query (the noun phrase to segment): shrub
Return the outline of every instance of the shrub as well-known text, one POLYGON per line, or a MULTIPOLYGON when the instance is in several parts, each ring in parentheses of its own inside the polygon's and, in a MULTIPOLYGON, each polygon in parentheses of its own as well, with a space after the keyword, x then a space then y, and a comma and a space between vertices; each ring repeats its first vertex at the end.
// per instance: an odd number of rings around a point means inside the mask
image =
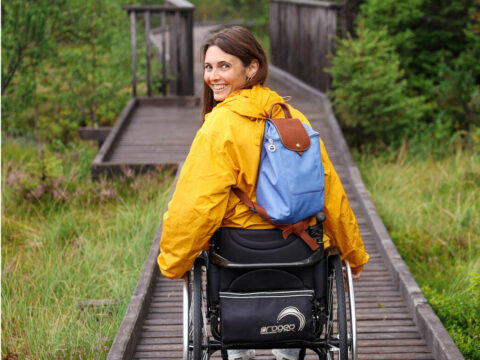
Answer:
POLYGON ((418 76, 437 77, 437 65, 444 60, 448 62, 457 57, 468 45, 468 40, 464 33, 464 29, 470 21, 469 14, 473 9, 478 0, 411 0, 407 1, 385 0, 366 0, 360 9, 367 28, 374 30, 386 28, 399 54, 401 66, 409 71, 409 75, 418 76))
MULTIPOLYGON (((465 33, 468 39, 468 45, 464 51, 455 59, 449 64, 444 60, 439 66, 439 83, 435 90, 435 94, 438 99, 437 123, 448 124, 450 129, 464 134, 473 133, 474 129, 480 127, 480 63, 478 60, 480 57, 480 29, 471 26, 465 33)), ((480 20, 480 15, 477 11, 476 15, 480 20)))
MULTIPOLYGON (((66 144, 77 136, 78 127, 95 123, 99 125, 109 125, 113 123, 128 100, 130 79, 130 59, 129 28, 125 13, 119 0, 91 1, 76 0, 34 1, 13 0, 2 6, 2 33, 8 35, 2 37, 2 66, 2 130, 10 136, 27 136, 35 129, 44 141, 53 142, 59 139, 66 144)), ((139 73, 143 74, 143 67, 139 66, 139 73)), ((139 61, 144 61, 140 54, 139 61)))
POLYGON ((390 0, 366 0, 362 6, 360 15, 365 27, 373 31, 386 30, 387 36, 396 49, 400 65, 405 71, 407 82, 407 88, 410 93, 423 95, 432 106, 423 120, 434 135, 435 139, 443 142, 452 137, 470 138, 475 142, 475 128, 480 120, 480 111, 478 105, 478 95, 480 79, 480 66, 478 60, 480 56, 480 0, 459 1, 433 0, 412 0, 405 2, 390 0))
POLYGON ((466 359, 476 360, 480 360, 480 349, 478 345, 480 341, 480 273, 472 274, 471 285, 467 290, 456 293, 447 293, 444 291, 440 292, 427 286, 422 288, 436 314, 441 318, 444 325, 454 340, 466 359))
POLYGON ((422 97, 408 96, 407 91, 407 83, 404 77, 404 73, 400 66, 399 58, 385 28, 376 31, 366 28, 360 24, 358 31, 358 38, 354 39, 350 36, 345 39, 339 40, 337 54, 332 60, 332 67, 326 70, 333 76, 333 90, 329 93, 332 97, 339 120, 350 141, 357 145, 367 142, 379 141, 390 144, 399 144, 408 129, 415 129, 416 125, 428 108, 422 97))

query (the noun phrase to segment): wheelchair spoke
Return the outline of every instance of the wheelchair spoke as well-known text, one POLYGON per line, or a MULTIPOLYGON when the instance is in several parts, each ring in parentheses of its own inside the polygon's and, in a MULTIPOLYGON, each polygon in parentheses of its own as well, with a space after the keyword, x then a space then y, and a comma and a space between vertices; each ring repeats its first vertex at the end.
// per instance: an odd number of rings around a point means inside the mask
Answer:
POLYGON ((325 338, 327 339, 332 335, 333 331, 333 292, 334 276, 332 273, 328 278, 328 288, 327 292, 328 296, 328 317, 326 327, 325 338))

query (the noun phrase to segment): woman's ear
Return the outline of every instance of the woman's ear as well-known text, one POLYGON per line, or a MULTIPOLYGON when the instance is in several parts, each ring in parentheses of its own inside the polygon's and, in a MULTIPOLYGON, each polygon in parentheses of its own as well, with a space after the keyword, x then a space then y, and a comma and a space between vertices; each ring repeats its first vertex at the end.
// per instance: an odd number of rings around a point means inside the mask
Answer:
POLYGON ((248 78, 253 78, 256 74, 259 68, 259 63, 257 59, 255 59, 251 61, 251 63, 247 66, 247 70, 246 73, 248 78))

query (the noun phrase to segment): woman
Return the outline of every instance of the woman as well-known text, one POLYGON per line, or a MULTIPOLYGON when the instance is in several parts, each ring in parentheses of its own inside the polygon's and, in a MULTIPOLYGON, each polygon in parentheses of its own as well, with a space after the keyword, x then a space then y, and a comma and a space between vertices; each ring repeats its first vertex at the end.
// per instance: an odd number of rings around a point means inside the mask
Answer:
MULTIPOLYGON (((232 191, 232 187, 238 188, 247 194, 251 200, 256 201, 255 189, 266 115, 275 102, 285 102, 277 93, 263 86, 268 74, 268 67, 265 52, 250 32, 244 28, 236 26, 224 29, 208 37, 202 48, 204 59, 204 84, 203 125, 195 137, 179 178, 176 189, 163 220, 163 230, 158 261, 162 273, 169 278, 181 278, 192 266, 197 255, 204 250, 208 250, 209 239, 219 227, 227 227, 253 229, 265 229, 273 227, 245 205, 232 191)), ((329 159, 322 141, 320 140, 322 159, 325 175, 325 199, 324 212, 326 216, 324 241, 327 248, 333 241, 345 259, 349 259, 355 279, 359 277, 368 256, 364 249, 357 223, 339 179, 329 159)), ((296 359, 299 352, 295 349, 277 350, 273 351, 278 359, 296 359)), ((229 359, 251 359, 255 354, 251 351, 229 351, 229 359)), ((302 113, 290 107, 292 116, 309 125, 308 121, 302 113)), ((284 117, 278 105, 273 117, 284 117)), ((312 217, 311 224, 316 222, 312 217)))

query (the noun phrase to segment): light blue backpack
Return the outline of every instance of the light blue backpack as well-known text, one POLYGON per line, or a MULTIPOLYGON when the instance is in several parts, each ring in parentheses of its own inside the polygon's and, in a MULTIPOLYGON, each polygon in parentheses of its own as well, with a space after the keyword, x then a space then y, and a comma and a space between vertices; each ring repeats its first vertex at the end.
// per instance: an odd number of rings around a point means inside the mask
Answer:
POLYGON ((321 159, 321 153, 318 133, 305 124, 301 123, 299 119, 293 119, 287 106, 281 102, 277 104, 283 107, 286 119, 272 119, 272 112, 274 104, 270 112, 270 119, 266 120, 256 191, 257 203, 265 209, 269 217, 274 223, 283 224, 293 224, 310 217, 323 210, 324 202, 324 171, 321 159))
POLYGON ((292 117, 287 105, 283 103, 274 103, 271 108, 269 117, 266 121, 257 181, 256 188, 256 196, 258 204, 254 204, 244 193, 237 189, 233 189, 243 202, 253 210, 258 212, 263 218, 284 230, 284 238, 292 232, 304 238, 305 229, 309 226, 307 219, 323 210, 324 202, 324 170, 321 158, 321 153, 318 133, 299 120, 292 117), (285 118, 272 119, 273 108, 277 105, 281 106, 285 114, 285 118))

